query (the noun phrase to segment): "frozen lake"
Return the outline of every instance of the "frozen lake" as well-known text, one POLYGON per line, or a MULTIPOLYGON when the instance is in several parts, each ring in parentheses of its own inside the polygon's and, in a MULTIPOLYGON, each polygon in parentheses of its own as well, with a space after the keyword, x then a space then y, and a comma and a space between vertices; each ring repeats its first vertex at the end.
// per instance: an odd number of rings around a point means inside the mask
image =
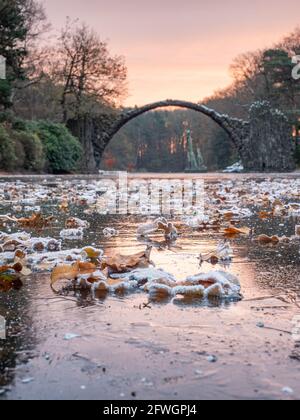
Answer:
MULTIPOLYGON (((151 258, 155 266, 181 280, 198 273, 220 270, 238 277, 243 297, 241 301, 207 300, 179 296, 161 301, 149 302, 147 294, 142 292, 94 296, 88 291, 66 290, 57 295, 50 289, 50 272, 40 270, 23 279, 23 288, 0 293, 0 313, 7 321, 7 339, 0 341, 0 399, 240 399, 300 399, 300 345, 295 336, 295 321, 300 314, 299 304, 295 298, 300 292, 300 242, 295 236, 295 228, 300 222, 297 206, 300 201, 300 174, 238 175, 209 174, 204 176, 207 194, 209 198, 208 211, 209 219, 216 211, 224 216, 219 225, 183 225, 176 242, 168 242, 158 233, 147 239, 137 239, 136 230, 145 220, 144 216, 99 215, 92 209, 94 204, 79 199, 90 189, 92 197, 95 179, 91 177, 48 177, 18 177, 21 183, 10 177, 0 179, 0 216, 29 217, 38 206, 44 215, 54 215, 55 223, 42 229, 22 228, 14 223, 4 222, 0 230, 6 235, 23 230, 35 237, 59 239, 68 217, 77 217, 88 222, 90 226, 79 239, 62 241, 63 250, 92 246, 124 255, 131 255, 143 251, 148 244, 153 246, 151 258), (237 228, 248 227, 250 234, 236 235, 229 239, 232 250, 232 261, 206 261, 199 267, 199 255, 214 254, 218 244, 224 240, 224 226, 231 218, 236 218, 237 228), (119 236, 107 238, 102 233, 107 226, 119 230, 119 236), (279 240, 265 244, 257 240, 261 235, 276 236, 279 240), (58 209, 62 199, 69 204, 65 210, 58 209), (227 216, 234 207, 236 216, 227 216), (241 215, 246 208, 248 215, 241 215)), ((8 263, 7 252, 0 253, 0 266, 8 263)), ((182 222, 179 217, 172 217, 173 224, 182 222)), ((138 174, 139 179, 152 177, 138 174)), ((167 174, 163 178, 179 177, 167 174)), ((62 290, 62 285, 57 284, 56 289, 62 290)))

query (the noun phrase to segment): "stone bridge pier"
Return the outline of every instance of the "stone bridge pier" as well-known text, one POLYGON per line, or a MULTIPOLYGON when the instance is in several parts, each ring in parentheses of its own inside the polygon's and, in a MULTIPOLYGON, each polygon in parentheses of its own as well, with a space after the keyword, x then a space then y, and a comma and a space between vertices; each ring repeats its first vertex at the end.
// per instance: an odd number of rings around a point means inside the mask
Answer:
POLYGON ((236 148, 246 171, 251 172, 286 172, 295 170, 294 153, 294 144, 291 133, 291 128, 287 118, 281 111, 272 108, 268 102, 264 101, 255 103, 250 107, 248 120, 243 120, 224 115, 203 105, 177 100, 167 100, 158 102, 124 112, 115 111, 114 113, 102 115, 94 118, 85 117, 81 119, 69 121, 68 126, 73 134, 80 139, 84 149, 83 171, 92 173, 98 170, 105 149, 116 133, 131 120, 149 111, 165 107, 176 107, 194 110, 208 116, 220 126, 226 132, 236 148))

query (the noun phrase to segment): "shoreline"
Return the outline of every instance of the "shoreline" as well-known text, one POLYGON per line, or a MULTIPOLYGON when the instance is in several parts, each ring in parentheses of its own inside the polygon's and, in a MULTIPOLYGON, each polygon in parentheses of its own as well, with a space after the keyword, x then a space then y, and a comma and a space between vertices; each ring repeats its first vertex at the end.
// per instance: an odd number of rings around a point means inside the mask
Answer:
MULTIPOLYGON (((174 179, 193 179, 218 180, 220 176, 224 179, 250 179, 279 178, 300 178, 300 170, 293 172, 263 172, 225 173, 219 172, 197 173, 128 173, 128 179, 174 179)), ((97 179, 101 180, 110 178, 117 178, 118 171, 114 171, 110 174, 105 175, 101 174, 20 174, 0 172, 0 182, 15 180, 32 180, 30 181, 39 180, 45 180, 49 179, 53 180, 62 178, 67 179, 83 179, 81 180, 97 179)))

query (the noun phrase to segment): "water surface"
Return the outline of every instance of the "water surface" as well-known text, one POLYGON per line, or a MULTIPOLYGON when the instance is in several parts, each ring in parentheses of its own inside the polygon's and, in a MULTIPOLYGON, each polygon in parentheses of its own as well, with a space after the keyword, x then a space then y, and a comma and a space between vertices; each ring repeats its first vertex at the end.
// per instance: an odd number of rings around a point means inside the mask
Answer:
MULTIPOLYGON (((230 303, 189 301, 180 298, 170 302, 147 304, 147 295, 140 293, 124 296, 111 296, 101 299, 93 299, 89 293, 72 292, 65 296, 56 296, 49 287, 49 274, 35 274, 27 279, 22 290, 0 295, 0 313, 8 322, 7 341, 0 341, 0 399, 210 399, 216 398, 227 399, 247 398, 270 399, 300 399, 300 364, 295 355, 298 351, 297 344, 291 335, 293 319, 300 311, 295 305, 272 298, 263 301, 257 298, 271 296, 284 287, 300 294, 299 264, 299 245, 295 244, 261 247, 249 239, 236 239, 232 241, 234 257, 232 265, 211 267, 207 262, 200 268, 197 256, 214 250, 222 236, 219 232, 191 231, 171 245, 163 243, 162 238, 154 238, 152 259, 156 265, 179 278, 214 269, 227 270, 240 278, 244 300, 230 303), (65 340, 66 334, 78 335, 70 340, 65 340)), ((80 242, 64 241, 64 249, 89 245, 116 250, 123 254, 131 254, 145 249, 145 244, 136 239, 136 229, 142 220, 138 217, 86 215, 75 205, 69 212, 91 222, 91 227, 80 242), (120 231, 120 237, 105 239, 101 231, 107 226, 114 227, 120 231)), ((255 232, 290 236, 294 233, 295 221, 290 219, 260 220, 254 217, 244 221, 245 225, 255 228, 255 232)), ((56 226, 39 234, 57 237, 64 224, 65 215, 59 215, 56 226)), ((50 200, 42 205, 43 211, 51 215, 57 205, 50 200)), ((0 214, 6 214, 10 209, 2 205, 0 214)), ((55 178, 48 181, 56 185, 55 178)))

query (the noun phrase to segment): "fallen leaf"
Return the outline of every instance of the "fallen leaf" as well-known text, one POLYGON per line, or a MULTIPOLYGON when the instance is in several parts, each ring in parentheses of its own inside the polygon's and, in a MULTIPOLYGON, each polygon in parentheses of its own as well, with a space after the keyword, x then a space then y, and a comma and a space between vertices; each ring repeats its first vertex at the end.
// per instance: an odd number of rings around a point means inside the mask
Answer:
POLYGON ((241 235, 249 235, 251 231, 250 228, 246 227, 240 228, 236 228, 235 226, 231 225, 229 227, 224 230, 224 235, 227 239, 228 238, 241 235))
POLYGON ((96 260, 102 257, 103 255, 103 251, 99 249, 96 249, 92 247, 87 247, 83 248, 82 252, 86 254, 87 258, 88 258, 92 260, 96 260))
POLYGON ((143 237, 162 231, 164 234, 166 239, 169 240, 177 239, 178 235, 178 232, 176 228, 173 224, 174 223, 169 222, 164 218, 158 218, 160 219, 156 219, 153 223, 144 224, 139 227, 137 231, 138 236, 143 237))
POLYGON ((67 200, 62 201, 58 206, 58 209, 62 212, 63 212, 67 213, 69 210, 69 204, 67 200))
POLYGON ((232 212, 226 212, 228 213, 224 213, 223 216, 226 221, 231 221, 235 216, 236 215, 232 212))
POLYGON ((84 274, 91 274, 97 270, 97 269, 96 265, 91 263, 85 262, 81 262, 77 261, 77 262, 71 265, 59 265, 52 270, 51 277, 51 286, 60 280, 75 280, 79 275, 84 274))
POLYGON ((258 214, 259 218, 263 220, 266 219, 271 218, 275 215, 274 214, 273 212, 264 211, 260 211, 258 214))
POLYGON ((176 239, 178 235, 178 233, 176 227, 172 224, 174 223, 163 222, 165 221, 160 221, 157 223, 157 227, 159 231, 160 230, 164 232, 166 240, 167 239, 176 239))
POLYGON ((273 203, 273 208, 278 207, 284 207, 282 202, 278 199, 276 199, 273 203))
POLYGON ((255 241, 260 243, 263 244, 278 244, 280 242, 280 238, 277 236, 273 236, 271 237, 267 235, 263 234, 261 235, 259 235, 256 239, 255 237, 255 241))
POLYGON ((29 218, 14 218, 14 221, 20 226, 24 228, 34 228, 41 229, 49 226, 53 220, 53 216, 46 217, 41 214, 42 213, 36 213, 38 214, 34 214, 29 218))
POLYGON ((65 223, 65 228, 68 229, 88 228, 90 227, 90 224, 88 222, 75 217, 71 217, 67 219, 65 223))
POLYGON ((0 292, 7 292, 11 290, 12 289, 19 290, 23 285, 22 281, 21 280, 21 275, 20 273, 22 269, 22 265, 17 264, 16 265, 12 267, 8 266, 4 266, 0 267, 0 292))
POLYGON ((214 265, 218 264, 219 260, 219 257, 213 254, 203 255, 201 253, 199 258, 200 260, 200 265, 205 262, 207 262, 213 265, 214 265))
POLYGON ((104 258, 102 265, 103 269, 107 267, 116 273, 121 273, 131 271, 137 268, 145 268, 149 267, 150 263, 150 258, 152 247, 148 247, 145 252, 141 252, 137 254, 126 256, 120 254, 112 255, 114 256, 104 258))

